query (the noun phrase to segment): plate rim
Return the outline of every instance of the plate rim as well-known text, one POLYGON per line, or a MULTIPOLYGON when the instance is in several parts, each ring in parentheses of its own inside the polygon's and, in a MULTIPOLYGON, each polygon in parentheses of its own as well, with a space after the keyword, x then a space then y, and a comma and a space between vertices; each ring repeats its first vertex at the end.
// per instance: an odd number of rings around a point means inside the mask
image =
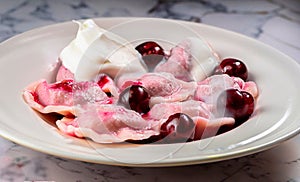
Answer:
MULTIPOLYGON (((275 140, 248 149, 243 151, 238 150, 233 152, 227 152, 222 155, 212 158, 205 160, 197 160, 193 159, 181 158, 175 162, 171 161, 174 159, 169 159, 165 162, 160 163, 161 161, 157 163, 136 164, 132 163, 117 163, 114 161, 105 161, 101 160, 96 162, 95 159, 88 158, 81 158, 79 159, 75 156, 61 155, 56 152, 51 152, 43 149, 39 146, 35 146, 26 141, 18 140, 18 138, 11 135, 0 130, 0 136, 14 142, 37 151, 52 155, 70 159, 96 163, 101 164, 115 165, 119 166, 152 167, 177 166, 187 165, 208 163, 221 161, 231 159, 248 155, 269 149, 299 134, 300 132, 300 126, 292 132, 287 133, 279 138, 275 140)), ((216 27, 210 25, 202 24, 180 20, 172 20, 160 18, 152 18, 130 17, 112 17, 108 18, 93 18, 96 22, 106 20, 106 21, 113 20, 117 20, 121 22, 126 21, 140 19, 146 19, 150 20, 153 19, 161 21, 180 22, 188 25, 212 28, 218 31, 224 31, 247 40, 249 41, 253 41, 262 45, 278 53, 282 56, 286 57, 293 61, 292 65, 293 64, 300 69, 300 65, 294 60, 288 56, 274 48, 255 39, 232 31, 216 27)), ((71 21, 66 21, 32 29, 30 30, 14 36, 1 42, 0 44, 0 48, 7 42, 14 41, 14 40, 26 35, 31 34, 37 31, 42 31, 49 28, 54 28, 58 26, 63 26, 71 23, 71 21)))

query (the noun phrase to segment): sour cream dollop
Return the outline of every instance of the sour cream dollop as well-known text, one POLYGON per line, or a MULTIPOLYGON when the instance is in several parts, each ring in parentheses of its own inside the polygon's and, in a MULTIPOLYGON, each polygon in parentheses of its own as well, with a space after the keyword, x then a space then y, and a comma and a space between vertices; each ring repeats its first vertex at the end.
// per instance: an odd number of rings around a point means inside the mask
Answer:
POLYGON ((104 29, 99 27, 93 20, 89 19, 82 22, 78 21, 73 21, 79 25, 78 31, 75 39, 70 42, 62 51, 59 57, 62 62, 62 64, 74 74, 76 81, 88 81, 94 79, 100 71, 109 75, 114 78, 120 71, 125 72, 140 72, 144 73, 146 70, 139 60, 139 54, 135 49, 128 41, 117 35, 104 29))

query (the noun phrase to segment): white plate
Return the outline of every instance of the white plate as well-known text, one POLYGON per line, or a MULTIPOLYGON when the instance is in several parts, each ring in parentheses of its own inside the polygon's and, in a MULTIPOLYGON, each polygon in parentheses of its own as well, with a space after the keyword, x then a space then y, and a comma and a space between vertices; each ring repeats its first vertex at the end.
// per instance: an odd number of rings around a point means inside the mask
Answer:
POLYGON ((41 78, 52 79, 55 62, 61 50, 74 37, 77 30, 77 25, 71 22, 53 25, 33 30, 14 37, 0 44, 0 83, 1 87, 0 104, 0 136, 30 148, 46 153, 66 158, 103 164, 133 166, 172 166, 205 163, 239 157, 265 150, 278 144, 298 134, 300 130, 300 91, 300 67, 295 61, 272 48, 250 38, 228 31, 206 25, 186 22, 157 19, 115 18, 101 18, 95 20, 97 24, 105 28, 111 28, 115 32, 131 41, 147 39, 161 40, 170 43, 175 43, 189 36, 195 36, 199 34, 208 40, 221 57, 233 56, 242 59, 247 65, 250 71, 251 77, 258 85, 260 94, 257 102, 255 114, 248 122, 229 132, 215 137, 184 144, 150 145, 118 144, 106 145, 96 144, 88 140, 77 139, 63 135, 54 127, 50 125, 43 120, 25 104, 21 96, 22 89, 29 84, 41 78))

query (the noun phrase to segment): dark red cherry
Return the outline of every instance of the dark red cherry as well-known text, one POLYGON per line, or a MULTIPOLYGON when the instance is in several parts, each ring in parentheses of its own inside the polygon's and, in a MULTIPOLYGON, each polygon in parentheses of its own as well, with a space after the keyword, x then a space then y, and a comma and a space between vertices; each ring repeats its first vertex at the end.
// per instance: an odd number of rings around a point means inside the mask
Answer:
POLYGON ((150 99, 150 97, 148 93, 145 88, 139 85, 132 85, 132 86, 127 88, 120 94, 118 102, 119 105, 123 105, 125 108, 134 110, 135 111, 142 114, 148 113, 150 109, 149 105, 150 99))
POLYGON ((61 81, 57 83, 51 85, 51 88, 56 89, 61 89, 68 92, 72 92, 73 90, 73 80, 64 80, 62 81, 61 81))
POLYGON ((163 49, 160 45, 155 42, 151 41, 147 41, 149 42, 145 42, 139 45, 135 48, 142 56, 142 58, 150 71, 152 71, 157 64, 163 60, 165 54, 163 49))
POLYGON ((145 88, 139 85, 133 85, 130 87, 129 94, 129 99, 128 99, 131 109, 136 111, 139 113, 145 113, 149 112, 150 108, 149 106, 150 98, 149 94, 148 93, 145 89, 145 88))
POLYGON ((149 42, 145 42, 137 46, 135 49, 143 56, 154 54, 159 55, 164 55, 164 51, 162 47, 155 42, 151 41, 147 41, 149 42))
POLYGON ((221 72, 220 71, 225 74, 228 74, 230 76, 239 77, 245 81, 247 80, 248 76, 248 71, 246 65, 241 61, 237 59, 233 58, 225 58, 220 64, 220 70, 217 71, 221 72))
POLYGON ((168 142, 166 143, 180 142, 184 142, 192 140, 194 137, 195 128, 195 124, 193 120, 187 115, 183 113, 177 113, 170 116, 169 117, 166 122, 161 125, 160 134, 163 139, 163 143, 168 142))
POLYGON ((254 110, 254 99, 251 94, 245 91, 241 91, 237 89, 228 89, 221 93, 217 101, 217 110, 220 116, 231 117, 235 118, 236 122, 235 126, 237 126, 249 119, 249 118, 252 114, 254 110))
POLYGON ((147 144, 151 143, 164 144, 171 143, 188 142, 193 140, 194 138, 194 134, 196 125, 195 124, 191 118, 187 115, 183 113, 177 113, 170 116, 169 117, 166 122, 162 124, 160 130, 160 134, 158 135, 154 135, 148 138, 149 139, 139 140, 128 140, 128 142, 138 144, 147 144))

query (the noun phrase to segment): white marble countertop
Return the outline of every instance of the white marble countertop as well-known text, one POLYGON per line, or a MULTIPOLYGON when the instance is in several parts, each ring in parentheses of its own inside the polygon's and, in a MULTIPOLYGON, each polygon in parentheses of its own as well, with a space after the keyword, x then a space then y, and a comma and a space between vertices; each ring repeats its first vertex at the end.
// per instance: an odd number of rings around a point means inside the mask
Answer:
MULTIPOLYGON (((147 17, 155 17, 186 20, 212 25, 238 32, 254 38, 272 46, 293 58, 300 63, 300 0, 247 0, 243 1, 227 0, 203 0, 199 1, 159 0, 143 0, 139 1, 131 0, 111 0, 107 1, 103 0, 60 0, 0 0, 0 42, 15 35, 36 27, 74 19, 101 17, 117 17, 124 16, 147 17)), ((140 168, 108 166, 69 160, 37 152, 4 139, 0 137, 0 182, 36 181, 78 182, 89 181, 201 181, 287 181, 291 182, 300 181, 300 137, 299 135, 274 148, 257 154, 226 161, 208 164, 181 167, 161 168, 140 168)))

